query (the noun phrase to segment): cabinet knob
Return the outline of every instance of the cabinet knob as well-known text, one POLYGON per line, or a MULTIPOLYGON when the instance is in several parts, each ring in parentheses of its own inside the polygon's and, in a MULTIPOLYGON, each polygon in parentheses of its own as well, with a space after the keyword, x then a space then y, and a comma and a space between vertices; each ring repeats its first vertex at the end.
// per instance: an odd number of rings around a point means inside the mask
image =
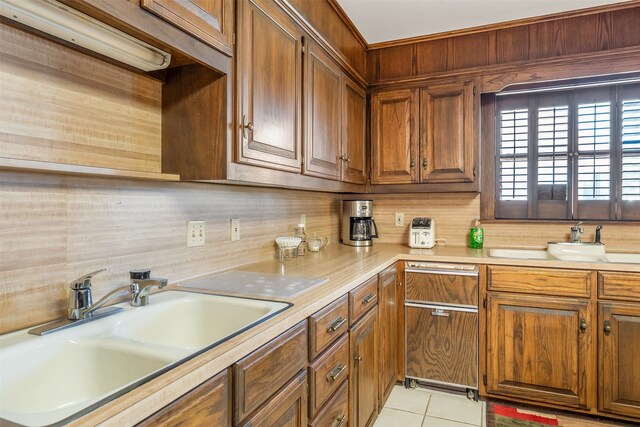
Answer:
POLYGON ((355 362, 359 362, 362 361, 362 356, 358 356, 360 355, 354 357, 355 362))
POLYGON ((413 168, 415 167, 415 161, 411 161, 410 163, 410 167, 413 168))
POLYGON ((425 170, 427 168, 428 164, 428 162, 426 158, 423 161, 422 166, 425 170))
POLYGON ((248 130, 253 133, 254 128, 253 123, 247 121, 248 119, 246 115, 243 115, 241 127, 242 128, 242 132, 243 138, 247 139, 246 130, 248 130))
POLYGON ((581 317, 579 327, 581 332, 586 332, 587 328, 587 324, 586 319, 582 318, 581 317))
POLYGON ((604 333, 607 337, 612 332, 612 328, 611 324, 609 320, 605 320, 604 323, 604 333))

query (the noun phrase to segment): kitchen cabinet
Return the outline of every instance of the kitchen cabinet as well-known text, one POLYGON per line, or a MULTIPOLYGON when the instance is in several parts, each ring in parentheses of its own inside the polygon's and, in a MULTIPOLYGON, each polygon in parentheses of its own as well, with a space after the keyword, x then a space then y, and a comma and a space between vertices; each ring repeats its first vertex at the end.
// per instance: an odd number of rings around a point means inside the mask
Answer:
POLYGON ((378 387, 378 407, 382 408, 386 400, 390 394, 397 380, 398 374, 397 370, 399 354, 398 356, 399 340, 398 330, 399 314, 399 303, 397 269, 395 265, 381 272, 378 276, 378 318, 379 322, 378 335, 379 350, 378 355, 379 360, 378 365, 379 372, 378 387))
POLYGON ((366 126, 366 95, 362 87, 349 77, 345 75, 343 76, 342 133, 342 181, 357 184, 365 184, 367 176, 366 126))
MULTIPOLYGON (((262 406, 270 405, 270 398, 299 372, 307 368, 307 355, 308 351, 306 321, 300 323, 237 362, 233 365, 234 397, 234 424, 244 423, 248 416, 262 406)), ((305 414, 306 412, 306 398, 305 400, 305 414)))
POLYGON ((305 78, 303 83, 305 94, 305 122, 304 167, 303 174, 358 184, 366 183, 366 152, 365 148, 366 132, 366 96, 364 90, 344 73, 334 59, 321 47, 315 42, 309 39, 306 45, 305 56, 305 78))
POLYGON ((217 49, 229 55, 232 55, 233 17, 233 0, 141 0, 141 6, 168 22, 217 49))
POLYGON ((310 41, 306 44, 305 65, 305 124, 304 174, 339 180, 341 176, 343 156, 341 151, 342 123, 342 72, 336 62, 317 43, 310 41))
POLYGON ((417 164, 419 156, 418 133, 419 129, 418 117, 419 109, 417 89, 404 89, 374 93, 371 97, 371 184, 402 184, 418 182, 419 178, 417 164))
POLYGON ((168 405, 159 411, 138 424, 139 427, 149 427, 161 425, 170 427, 175 426, 192 425, 231 426, 230 395, 230 376, 227 370, 221 372, 168 405))
POLYGON ((599 305, 598 328, 598 337, 599 349, 598 353, 599 385, 598 407, 600 411, 619 415, 640 418, 640 356, 640 304, 630 304, 600 301, 599 305))
POLYGON ((476 138, 474 132, 474 118, 475 114, 474 89, 472 80, 461 83, 451 83, 435 85, 420 89, 420 151, 421 155, 420 170, 420 182, 431 183, 472 182, 475 177, 474 167, 476 138))
POLYGON ((350 379, 349 408, 349 425, 353 427, 367 427, 373 425, 378 413, 378 365, 377 354, 378 350, 377 335, 378 322, 377 310, 371 310, 350 329, 350 371, 351 375, 350 379))
POLYGON ((540 402, 582 409, 592 408, 595 397, 595 336, 591 305, 590 300, 488 292, 487 300, 487 390, 491 395, 519 398, 534 402, 540 402))
POLYGON ((239 109, 238 123, 239 127, 238 144, 235 160, 240 163, 299 173, 301 169, 301 136, 302 60, 303 32, 288 15, 273 2, 266 0, 242 0, 237 3, 238 11, 237 68, 237 93, 239 109))

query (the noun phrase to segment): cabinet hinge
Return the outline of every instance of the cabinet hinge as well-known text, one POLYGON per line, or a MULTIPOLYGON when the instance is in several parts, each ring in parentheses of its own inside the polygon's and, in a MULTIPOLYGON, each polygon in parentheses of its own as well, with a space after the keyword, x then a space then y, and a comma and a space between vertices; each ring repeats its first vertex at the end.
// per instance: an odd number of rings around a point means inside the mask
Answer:
POLYGON ((473 89, 473 95, 476 96, 477 94, 477 87, 474 86, 473 89))
POLYGON ((474 178, 478 177, 477 176, 478 169, 478 165, 474 165, 472 173, 474 178))
POLYGON ((486 387, 487 383, 487 378, 486 374, 483 374, 483 383, 486 387))
POLYGON ((236 43, 236 34, 234 33, 232 33, 232 44, 235 45, 236 43))
POLYGON ((487 308, 487 301, 486 296, 483 300, 483 308, 487 308))

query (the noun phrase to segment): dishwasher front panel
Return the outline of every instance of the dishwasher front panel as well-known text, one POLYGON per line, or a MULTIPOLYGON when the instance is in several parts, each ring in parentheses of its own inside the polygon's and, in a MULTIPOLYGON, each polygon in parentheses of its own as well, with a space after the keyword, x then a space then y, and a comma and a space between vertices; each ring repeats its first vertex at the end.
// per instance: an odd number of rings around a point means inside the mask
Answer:
POLYGON ((477 309, 434 305, 405 303, 405 355, 406 377, 431 382, 438 384, 461 386, 477 390, 478 384, 478 314, 477 309))
POLYGON ((427 269, 414 268, 405 268, 406 287, 405 294, 406 301, 415 302, 428 302, 449 305, 472 307, 477 307, 478 303, 478 274, 477 270, 465 271, 457 271, 450 269, 439 269, 437 268, 427 269))

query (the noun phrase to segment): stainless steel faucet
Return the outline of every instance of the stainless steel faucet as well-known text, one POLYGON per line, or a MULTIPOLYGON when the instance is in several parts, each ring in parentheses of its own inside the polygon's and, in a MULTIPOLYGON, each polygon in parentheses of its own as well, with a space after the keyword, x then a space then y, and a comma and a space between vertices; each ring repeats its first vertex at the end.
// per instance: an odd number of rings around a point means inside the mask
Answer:
POLYGON ((135 307, 147 306, 149 303, 149 293, 153 287, 157 287, 161 289, 167 286, 168 280, 164 278, 150 278, 150 270, 132 270, 130 273, 130 278, 131 282, 130 286, 132 295, 131 305, 135 307))
POLYGON ((101 269, 85 275, 71 282, 70 285, 71 291, 69 299, 68 314, 68 320, 74 320, 87 319, 93 317, 94 313, 112 299, 127 294, 132 294, 133 290, 130 285, 113 290, 107 294, 94 304, 92 297, 91 278, 107 269, 101 269))
POLYGON ((581 241, 582 234, 584 233, 584 229, 579 226, 583 223, 582 222, 578 222, 573 226, 571 227, 570 242, 573 243, 580 243, 581 241))

